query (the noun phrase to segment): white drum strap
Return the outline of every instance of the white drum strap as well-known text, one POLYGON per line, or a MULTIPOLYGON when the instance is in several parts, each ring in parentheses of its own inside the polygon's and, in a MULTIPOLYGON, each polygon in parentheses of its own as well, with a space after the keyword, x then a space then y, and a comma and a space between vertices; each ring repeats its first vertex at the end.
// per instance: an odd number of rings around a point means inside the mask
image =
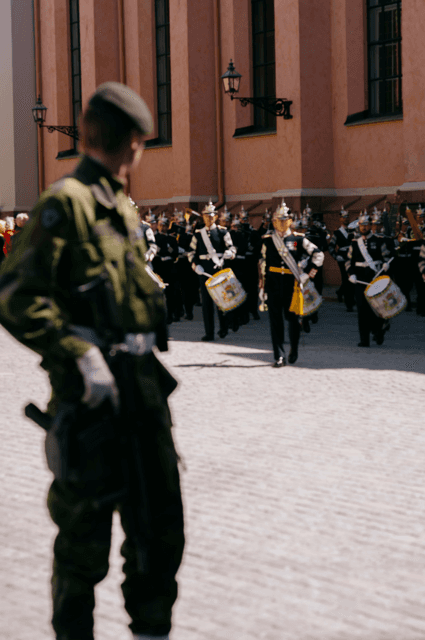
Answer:
POLYGON ((298 282, 300 281, 300 273, 296 262, 292 256, 287 249, 283 240, 275 231, 272 236, 273 241, 276 248, 282 259, 286 264, 298 282))
POLYGON ((362 255, 370 268, 376 273, 378 270, 375 264, 375 263, 366 248, 363 238, 358 238, 357 242, 362 255))
POLYGON ((341 226, 340 229, 339 229, 343 236, 347 239, 348 239, 348 233, 346 229, 344 228, 346 227, 341 226))
POLYGON ((206 227, 203 227, 200 231, 200 233, 204 242, 206 250, 207 250, 208 254, 211 258, 215 265, 219 267, 222 266, 222 262, 218 256, 216 251, 213 246, 208 235, 206 227))

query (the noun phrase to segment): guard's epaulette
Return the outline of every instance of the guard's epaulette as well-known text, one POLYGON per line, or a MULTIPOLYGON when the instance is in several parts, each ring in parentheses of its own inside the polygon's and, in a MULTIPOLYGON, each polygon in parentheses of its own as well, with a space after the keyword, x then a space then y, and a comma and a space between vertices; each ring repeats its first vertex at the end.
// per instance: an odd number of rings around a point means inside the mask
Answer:
POLYGON ((262 238, 263 239, 267 238, 271 238, 272 236, 272 234, 271 233, 267 233, 263 235, 262 238))
POLYGON ((295 232, 294 230, 293 235, 296 236, 303 236, 306 235, 299 232, 295 232))

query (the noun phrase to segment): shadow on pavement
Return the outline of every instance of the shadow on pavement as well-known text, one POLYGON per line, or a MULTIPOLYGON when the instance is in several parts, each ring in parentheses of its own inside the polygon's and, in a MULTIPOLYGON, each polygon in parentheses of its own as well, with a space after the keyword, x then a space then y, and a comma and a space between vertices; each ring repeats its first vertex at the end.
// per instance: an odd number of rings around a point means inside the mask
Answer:
MULTIPOLYGON (((333 301, 325 301, 320 310, 319 321, 316 325, 311 324, 311 333, 301 333, 298 361, 292 367, 312 369, 345 369, 354 368, 374 370, 393 370, 425 374, 425 319, 413 313, 404 312, 391 321, 391 329, 386 333, 384 345, 378 346, 372 341, 370 348, 361 348, 357 346, 359 339, 357 320, 357 313, 347 313, 343 306, 333 301)), ((233 360, 210 363, 189 363, 177 365, 181 367, 210 367, 235 368, 252 367, 254 364, 245 365, 235 362, 234 357, 269 364, 260 364, 256 366, 266 366, 273 364, 273 358, 267 313, 262 313, 259 321, 253 321, 243 326, 235 334, 230 330, 225 339, 219 339, 216 335, 216 340, 205 345, 210 350, 212 345, 218 348, 220 356, 227 356, 233 360)), ((204 333, 201 311, 198 307, 195 311, 195 318, 193 322, 184 321, 170 325, 170 340, 194 342, 199 342, 204 333)), ((289 355, 289 345, 285 344, 286 355, 289 355)), ((285 322, 285 335, 287 339, 287 323, 285 322)))

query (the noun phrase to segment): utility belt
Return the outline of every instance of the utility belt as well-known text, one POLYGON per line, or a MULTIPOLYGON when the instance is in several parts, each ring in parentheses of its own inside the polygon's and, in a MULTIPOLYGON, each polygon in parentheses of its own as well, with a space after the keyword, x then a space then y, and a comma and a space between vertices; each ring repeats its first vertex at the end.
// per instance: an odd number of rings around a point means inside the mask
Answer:
POLYGON ((122 343, 106 345, 93 328, 76 325, 71 325, 71 330, 73 334, 101 349, 109 348, 109 355, 114 356, 120 352, 132 355, 141 356, 151 352, 156 341, 156 335, 154 332, 144 333, 130 333, 126 334, 122 343))
POLYGON ((283 267, 278 267, 270 266, 269 269, 270 272, 284 274, 293 275, 292 271, 290 269, 283 267))
MULTIPOLYGON (((204 255, 199 255, 199 259, 202 260, 212 260, 212 257, 208 254, 202 254, 204 255)), ((218 258, 222 258, 223 254, 221 253, 217 253, 215 254, 218 258)))
POLYGON ((382 263, 378 261, 373 261, 371 265, 367 262, 355 262, 355 266, 358 267, 370 268, 373 269, 373 267, 378 268, 380 267, 382 263))

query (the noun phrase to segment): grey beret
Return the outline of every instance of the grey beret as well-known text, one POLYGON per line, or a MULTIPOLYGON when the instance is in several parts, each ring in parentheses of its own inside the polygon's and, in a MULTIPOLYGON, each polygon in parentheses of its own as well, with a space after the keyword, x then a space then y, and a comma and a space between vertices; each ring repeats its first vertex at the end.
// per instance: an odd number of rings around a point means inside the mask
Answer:
POLYGON ((144 100, 133 90, 127 86, 117 82, 106 82, 99 86, 90 99, 89 106, 96 108, 107 108, 108 105, 113 105, 129 117, 134 124, 143 134, 147 135, 151 133, 153 129, 153 120, 149 109, 144 100))

